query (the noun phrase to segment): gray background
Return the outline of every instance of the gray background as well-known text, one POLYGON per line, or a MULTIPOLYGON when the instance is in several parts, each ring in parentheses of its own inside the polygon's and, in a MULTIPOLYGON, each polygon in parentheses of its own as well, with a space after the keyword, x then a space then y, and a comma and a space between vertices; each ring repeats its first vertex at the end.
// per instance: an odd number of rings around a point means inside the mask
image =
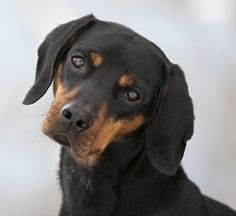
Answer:
POLYGON ((60 195, 56 172, 58 163, 59 146, 41 134, 41 124, 53 96, 49 92, 44 98, 34 105, 30 106, 23 106, 21 102, 25 94, 33 82, 37 57, 36 50, 48 32, 57 25, 82 16, 91 13, 101 19, 123 23, 158 44, 172 61, 179 64, 185 71, 191 95, 194 103, 196 119, 194 136, 188 143, 183 162, 184 167, 189 177, 196 182, 204 193, 218 199, 236 209, 236 143, 235 132, 236 88, 235 84, 236 74, 236 0, 230 0, 140 0, 122 0, 118 1, 104 0, 96 1, 66 0, 39 1, 25 0, 0 0, 0 37, 1 49, 0 56, 1 62, 0 75, 0 132, 1 136, 0 147, 0 216, 46 216, 57 215, 60 203, 60 195))

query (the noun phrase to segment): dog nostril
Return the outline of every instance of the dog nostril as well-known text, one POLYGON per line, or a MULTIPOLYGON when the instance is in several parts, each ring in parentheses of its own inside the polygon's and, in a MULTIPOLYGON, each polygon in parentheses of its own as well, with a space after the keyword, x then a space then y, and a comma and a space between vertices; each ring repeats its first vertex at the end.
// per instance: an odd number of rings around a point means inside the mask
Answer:
POLYGON ((67 110, 69 109, 64 109, 62 112, 63 116, 67 119, 70 120, 72 118, 72 114, 71 111, 67 110))
POLYGON ((78 120, 77 122, 76 120, 76 125, 81 128, 86 128, 87 126, 86 122, 82 120, 78 120))

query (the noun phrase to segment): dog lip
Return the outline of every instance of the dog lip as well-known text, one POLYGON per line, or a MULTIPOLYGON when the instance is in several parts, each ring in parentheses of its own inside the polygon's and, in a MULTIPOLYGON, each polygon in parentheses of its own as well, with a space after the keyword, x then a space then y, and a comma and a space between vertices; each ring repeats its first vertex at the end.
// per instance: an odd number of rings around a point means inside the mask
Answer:
POLYGON ((62 134, 57 134, 50 137, 58 143, 62 145, 67 147, 71 147, 71 145, 66 135, 62 134))
POLYGON ((61 132, 63 131, 57 132, 56 132, 50 135, 49 137, 50 137, 58 143, 64 146, 72 148, 71 147, 75 145, 76 145, 78 138, 79 133, 75 133, 75 132, 69 129, 68 130, 61 132))

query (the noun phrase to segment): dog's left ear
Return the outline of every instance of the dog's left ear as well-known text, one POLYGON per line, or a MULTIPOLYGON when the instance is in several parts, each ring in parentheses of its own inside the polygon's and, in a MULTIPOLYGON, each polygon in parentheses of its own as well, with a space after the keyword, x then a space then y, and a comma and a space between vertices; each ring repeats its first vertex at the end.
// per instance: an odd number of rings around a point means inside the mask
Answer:
POLYGON ((95 23, 96 19, 93 15, 89 15, 62 25, 56 28, 48 35, 44 41, 40 46, 38 50, 38 60, 36 70, 36 75, 34 84, 29 91, 24 99, 23 104, 28 105, 33 103, 40 99, 44 95, 51 84, 54 76, 55 69, 58 63, 62 58, 70 47, 73 42, 77 39, 78 35, 90 27, 95 23))
POLYGON ((145 137, 146 141, 146 148, 149 159, 152 165, 161 172, 168 175, 174 175, 176 172, 184 153, 187 139, 190 139, 193 133, 193 124, 194 118, 192 102, 188 92, 188 88, 185 79, 183 71, 176 65, 170 64, 170 66, 164 68, 162 72, 163 82, 159 92, 155 114, 151 123, 147 128, 145 137))

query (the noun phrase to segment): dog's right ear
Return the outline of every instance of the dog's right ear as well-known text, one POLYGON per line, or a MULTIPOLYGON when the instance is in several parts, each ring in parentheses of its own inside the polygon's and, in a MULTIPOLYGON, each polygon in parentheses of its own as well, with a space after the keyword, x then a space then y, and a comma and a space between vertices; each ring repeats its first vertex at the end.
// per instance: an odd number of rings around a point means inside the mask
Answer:
POLYGON ((38 50, 38 60, 36 69, 36 73, 35 82, 27 94, 22 104, 28 105, 34 103, 38 100, 44 95, 51 84, 53 79, 54 74, 56 65, 62 58, 66 53, 71 44, 77 39, 77 35, 89 28, 94 24, 97 19, 93 15, 89 15, 76 20, 72 21, 68 23, 61 25, 56 28, 51 32, 49 34, 44 41, 40 46, 38 50))

